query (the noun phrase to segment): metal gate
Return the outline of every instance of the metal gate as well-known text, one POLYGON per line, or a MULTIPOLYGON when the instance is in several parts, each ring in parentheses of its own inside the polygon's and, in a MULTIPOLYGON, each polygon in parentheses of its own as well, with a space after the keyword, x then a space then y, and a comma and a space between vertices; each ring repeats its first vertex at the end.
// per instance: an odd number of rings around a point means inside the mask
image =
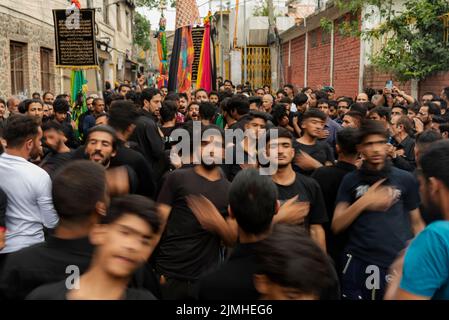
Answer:
MULTIPOLYGON (((259 88, 265 85, 271 85, 271 66, 270 47, 256 47, 247 47, 247 80, 251 85, 253 89, 259 88)), ((242 67, 244 67, 244 51, 242 48, 242 67)), ((244 72, 242 72, 242 84, 244 84, 244 72)))

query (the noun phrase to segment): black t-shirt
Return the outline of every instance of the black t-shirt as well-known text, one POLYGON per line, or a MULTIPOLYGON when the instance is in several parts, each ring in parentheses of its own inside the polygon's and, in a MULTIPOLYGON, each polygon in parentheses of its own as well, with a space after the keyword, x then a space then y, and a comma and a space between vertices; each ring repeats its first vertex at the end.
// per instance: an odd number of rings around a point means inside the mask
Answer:
MULTIPOLYGON (((324 165, 328 162, 334 163, 335 159, 332 150, 327 142, 323 141, 318 141, 313 145, 309 145, 303 144, 295 140, 294 139, 293 146, 297 154, 301 151, 306 153, 319 162, 324 165)), ((308 172, 304 172, 304 174, 309 175, 313 173, 313 170, 308 172)))
POLYGON ((328 219, 329 221, 323 226, 326 232, 326 244, 328 252, 337 263, 341 253, 347 240, 347 233, 343 233, 336 235, 330 230, 336 204, 335 203, 337 196, 338 190, 345 175, 357 169, 356 166, 346 162, 339 161, 333 166, 326 166, 316 169, 312 176, 318 183, 322 191, 326 207, 328 219))
MULTIPOLYGON (((414 237, 411 229, 410 212, 419 207, 420 202, 419 189, 419 185, 415 177, 410 173, 406 171, 392 167, 387 179, 383 184, 393 187, 399 195, 399 200, 390 208, 386 212, 370 211, 363 211, 354 221, 349 228, 349 239, 345 250, 364 262, 377 265, 384 268, 388 268, 393 262, 401 250, 405 248, 407 241, 414 237)), ((348 174, 344 177, 337 196, 337 203, 344 202, 352 204, 364 194, 368 189, 370 185, 366 182, 360 170, 357 170, 348 174)))
POLYGON ((74 152, 72 149, 70 152, 62 153, 56 153, 50 152, 42 161, 40 165, 40 167, 46 171, 50 176, 52 178, 58 169, 63 166, 69 161, 72 159, 74 152))
POLYGON ((255 249, 258 243, 249 243, 247 244, 238 244, 234 249, 228 261, 224 263, 216 270, 201 278, 199 285, 199 300, 258 300, 259 294, 255 288, 254 284, 253 277, 258 271, 258 264, 255 249))
POLYGON ((226 216, 230 183, 223 174, 222 178, 216 181, 210 181, 196 173, 193 167, 174 171, 167 175, 157 201, 170 205, 172 209, 165 231, 162 237, 157 250, 153 256, 157 271, 162 275, 178 279, 195 280, 212 268, 216 267, 219 261, 220 238, 216 235, 204 230, 186 203, 186 196, 193 194, 202 194, 211 201, 222 215, 226 216))
POLYGON ((303 175, 299 173, 295 173, 296 177, 295 181, 290 185, 287 186, 276 184, 278 191, 278 198, 282 204, 289 199, 290 199, 299 194, 298 201, 310 203, 310 209, 308 214, 304 221, 304 226, 308 231, 310 224, 325 224, 328 220, 321 190, 317 182, 311 178, 303 175))
MULTIPOLYGON (((65 280, 58 282, 41 286, 31 292, 26 298, 26 300, 67 300, 67 294, 69 290, 66 288, 65 280)), ((127 288, 125 292, 122 300, 157 300, 151 292, 141 289, 137 289, 127 288)))

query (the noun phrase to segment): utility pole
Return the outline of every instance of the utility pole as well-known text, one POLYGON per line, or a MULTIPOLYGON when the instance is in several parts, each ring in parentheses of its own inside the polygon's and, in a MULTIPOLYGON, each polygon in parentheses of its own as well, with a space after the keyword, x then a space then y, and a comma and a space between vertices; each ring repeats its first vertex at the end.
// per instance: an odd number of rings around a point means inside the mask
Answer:
POLYGON ((276 88, 279 86, 278 81, 278 57, 279 53, 277 49, 278 41, 277 37, 275 21, 273 4, 273 0, 267 0, 268 17, 269 35, 271 34, 274 40, 274 42, 271 41, 270 46, 270 56, 271 78, 271 86, 276 88))
POLYGON ((242 85, 245 85, 247 80, 247 41, 246 34, 247 36, 246 13, 246 4, 247 0, 244 0, 243 15, 244 19, 243 24, 244 33, 243 37, 244 45, 244 84, 242 85))
POLYGON ((224 46, 225 42, 223 24, 223 0, 220 0, 220 65, 221 75, 224 81, 226 78, 224 67, 224 46))

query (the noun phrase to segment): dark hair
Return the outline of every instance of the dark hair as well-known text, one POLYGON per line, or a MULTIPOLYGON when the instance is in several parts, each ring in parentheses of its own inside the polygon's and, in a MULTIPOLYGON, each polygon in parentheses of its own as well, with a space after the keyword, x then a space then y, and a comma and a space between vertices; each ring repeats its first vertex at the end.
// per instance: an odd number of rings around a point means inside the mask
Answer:
POLYGON ((160 92, 158 89, 152 88, 146 88, 142 90, 140 98, 141 99, 142 107, 143 105, 145 100, 149 102, 150 102, 155 95, 160 94, 160 92))
POLYGON ((401 113, 404 115, 407 115, 407 112, 408 110, 406 106, 399 104, 394 104, 392 108, 392 109, 395 108, 399 108, 401 109, 401 113))
POLYGON ((396 125, 397 126, 401 125, 404 127, 404 131, 410 136, 412 136, 414 135, 413 126, 413 121, 408 118, 408 117, 404 115, 397 119, 395 126, 396 125))
POLYGON ((169 93, 168 93, 164 99, 164 101, 175 101, 173 102, 179 101, 179 94, 175 92, 171 92, 169 93))
POLYGON ((211 95, 214 95, 218 97, 219 97, 219 96, 218 92, 214 91, 211 91, 209 94, 209 98, 211 95))
POLYGON ((423 175, 427 178, 433 177, 443 182, 445 186, 449 188, 449 170, 442 169, 449 163, 449 140, 443 140, 434 143, 423 153, 419 160, 423 175))
POLYGON ((357 112, 364 118, 366 118, 366 115, 368 110, 367 106, 363 103, 354 103, 350 105, 350 110, 356 112, 357 112))
POLYGON ((293 136, 288 129, 286 129, 282 127, 274 127, 267 131, 266 138, 267 145, 272 139, 285 138, 289 139, 293 144, 293 136))
POLYGON ((277 89, 276 96, 280 93, 284 95, 285 97, 287 95, 285 91, 283 89, 279 89, 278 91, 277 89))
POLYGON ((449 99, 449 85, 448 87, 444 87, 443 90, 444 95, 445 93, 446 99, 449 99))
POLYGON ((216 109, 216 108, 212 103, 208 102, 201 102, 199 106, 199 114, 201 119, 204 120, 212 120, 215 115, 216 109))
POLYGON ((37 118, 32 116, 24 115, 14 115, 9 117, 4 130, 3 137, 7 142, 7 146, 12 148, 19 147, 23 145, 27 139, 34 138, 38 133, 39 127, 39 123, 37 118))
POLYGON ((320 110, 316 108, 309 108, 303 115, 302 122, 310 118, 317 118, 323 121, 326 121, 327 117, 325 113, 320 110))
POLYGON ((63 132, 63 128, 61 124, 58 122, 54 120, 50 120, 52 121, 48 121, 42 124, 42 131, 44 132, 48 130, 54 130, 58 131, 63 132))
POLYGON ((205 92, 207 95, 207 91, 206 90, 202 88, 198 88, 195 92, 195 95, 194 95, 196 98, 196 94, 199 92, 205 92))
POLYGON ((424 107, 428 106, 428 111, 429 115, 441 115, 441 111, 439 107, 434 103, 433 102, 429 102, 428 104, 421 106, 424 107))
POLYGON ((92 101, 92 105, 95 106, 99 101, 103 101, 104 103, 104 99, 102 98, 96 98, 92 101))
POLYGON ((407 109, 412 111, 413 113, 418 114, 419 112, 420 106, 419 104, 415 102, 416 103, 414 103, 410 105, 408 105, 407 109))
POLYGON ((123 83, 119 85, 118 92, 120 92, 123 87, 129 87, 127 88, 132 89, 130 85, 128 84, 123 83))
POLYGON ((39 92, 35 92, 32 94, 32 98, 33 97, 37 95, 39 97, 40 97, 40 93, 39 92))
POLYGON ((225 84, 227 82, 231 84, 232 87, 233 84, 231 80, 225 79, 227 80, 224 80, 223 84, 225 84))
POLYGON ((114 129, 120 131, 125 131, 130 125, 135 124, 139 116, 136 106, 132 102, 123 100, 117 100, 112 102, 109 112, 109 119, 108 124, 114 129))
POLYGON ((45 97, 49 94, 50 94, 54 96, 55 95, 51 92, 47 91, 48 92, 44 92, 42 96, 43 99, 45 99, 45 97))
POLYGON ((244 115, 248 113, 249 111, 249 101, 248 99, 245 95, 241 94, 237 94, 239 95, 234 95, 228 102, 226 106, 226 111, 230 112, 234 110, 240 115, 244 115))
POLYGON ((6 101, 4 99, 0 98, 0 104, 3 104, 6 108, 7 106, 6 101))
POLYGON ((62 98, 58 98, 54 100, 53 105, 53 109, 55 113, 66 113, 69 111, 70 107, 70 106, 66 99, 62 98))
POLYGON ((448 132, 449 134, 449 123, 442 123, 444 124, 440 124, 439 129, 441 134, 445 133, 443 132, 448 132))
POLYGON ((320 90, 314 92, 317 100, 318 101, 322 99, 326 99, 327 101, 328 97, 328 93, 324 91, 320 90))
POLYGON ((426 95, 431 95, 432 97, 431 101, 432 99, 433 101, 436 97, 436 94, 432 92, 425 92, 421 97, 425 96, 426 95))
POLYGON ((359 127, 360 127, 362 123, 365 119, 359 112, 350 110, 351 111, 349 111, 343 115, 343 119, 346 116, 348 116, 352 118, 356 119, 359 124, 358 128, 359 127))
POLYGON ((55 97, 55 100, 60 99, 65 99, 69 97, 69 95, 65 93, 61 94, 60 94, 55 97))
POLYGON ((352 99, 351 99, 344 97, 344 98, 337 100, 337 106, 338 108, 338 104, 341 102, 343 102, 347 103, 348 108, 350 107, 352 103, 352 99))
POLYGON ((305 232, 296 226, 281 225, 274 225, 273 231, 270 236, 259 243, 256 253, 259 269, 257 273, 267 276, 271 281, 281 286, 295 289, 304 294, 311 294, 322 300, 339 299, 340 297, 338 278, 334 268, 328 257, 305 232))
POLYGON ((281 104, 275 104, 272 109, 273 124, 276 126, 278 126, 281 119, 288 116, 287 110, 285 105, 281 104))
POLYGON ((240 228, 247 233, 254 234, 260 234, 268 231, 271 225, 273 217, 276 211, 277 199, 277 188, 271 178, 259 174, 256 169, 249 169, 245 170, 241 170, 235 177, 231 185, 229 193, 229 203, 233 214, 240 228))
POLYGON ((417 135, 416 138, 416 144, 420 147, 428 145, 442 139, 442 138, 441 134, 434 130, 425 130, 417 135))
POLYGON ((131 194, 114 198, 112 200, 107 214, 102 217, 101 224, 110 224, 115 222, 127 214, 137 216, 146 222, 154 233, 159 232, 161 225, 161 221, 157 212, 157 208, 155 202, 141 195, 131 194))
POLYGON ((160 114, 162 123, 165 123, 172 120, 176 118, 177 108, 176 102, 175 102, 171 100, 167 101, 165 99, 160 110, 160 114))
POLYGON ((39 99, 28 99, 23 101, 24 105, 24 112, 28 112, 29 106, 33 103, 39 103, 43 108, 43 102, 39 99))
POLYGON ((91 134, 95 132, 104 132, 110 134, 112 137, 112 144, 113 150, 117 150, 117 136, 115 130, 111 126, 107 125, 97 125, 89 129, 86 139, 86 141, 88 141, 91 134))
POLYGON ((183 98, 188 101, 188 97, 186 93, 178 93, 179 99, 183 98))
POLYGON ((268 121, 267 114, 264 112, 257 111, 255 110, 251 110, 248 115, 247 119, 247 123, 248 122, 256 118, 259 118, 264 120, 265 122, 268 121))
POLYGON ((284 98, 280 99, 279 103, 286 104, 290 104, 292 103, 292 99, 291 99, 288 97, 282 97, 284 98))
POLYGON ((313 88, 310 87, 305 87, 300 91, 303 93, 304 93, 309 90, 313 88))
POLYGON ((252 96, 250 97, 249 98, 249 104, 256 103, 257 107, 259 108, 262 104, 262 100, 260 96, 252 96))
POLYGON ((317 106, 321 104, 327 104, 329 107, 329 100, 327 99, 319 99, 317 102, 317 106))
POLYGON ((374 114, 372 113, 378 114, 381 118, 385 118, 387 122, 390 122, 391 116, 390 109, 386 107, 379 106, 374 108, 370 111, 370 114, 374 114))
POLYGON ((361 143, 368 137, 374 135, 380 135, 388 139, 389 135, 389 133, 388 132, 380 121, 371 120, 367 120, 362 123, 359 133, 359 143, 361 143))
POLYGON ((354 128, 343 128, 343 129, 337 132, 337 137, 336 142, 339 147, 344 155, 348 155, 352 156, 358 154, 357 147, 359 136, 359 130, 354 128))
POLYGON ((292 90, 294 90, 294 86, 291 84, 286 84, 282 87, 284 88, 287 87, 291 89, 292 90))
POLYGON ((302 92, 294 96, 293 101, 293 103, 297 106, 301 106, 305 104, 308 100, 308 96, 304 93, 302 92))
POLYGON ((76 160, 67 164, 57 171, 52 182, 52 196, 55 209, 62 220, 77 222, 82 222, 88 220, 91 215, 95 210, 97 202, 105 201, 106 191, 106 172, 104 167, 99 164, 86 160, 76 160))
POLYGON ((137 105, 140 103, 141 95, 142 94, 133 90, 126 93, 125 98, 126 100, 130 100, 137 105))
POLYGON ((104 116, 108 119, 108 126, 109 124, 109 114, 105 112, 101 112, 103 113, 100 113, 96 115, 95 116, 95 120, 96 120, 104 116))

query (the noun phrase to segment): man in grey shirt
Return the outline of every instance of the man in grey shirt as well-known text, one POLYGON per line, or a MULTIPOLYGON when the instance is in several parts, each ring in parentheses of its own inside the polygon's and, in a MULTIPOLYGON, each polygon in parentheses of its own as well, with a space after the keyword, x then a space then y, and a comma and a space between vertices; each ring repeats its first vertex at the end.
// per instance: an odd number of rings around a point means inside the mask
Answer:
POLYGON ((58 217, 54 209, 52 199, 52 187, 50 177, 44 170, 28 161, 28 159, 37 157, 42 152, 41 145, 42 131, 36 118, 31 116, 22 116, 18 115, 10 118, 4 132, 4 138, 7 142, 7 149, 0 157, 0 188, 5 192, 8 199, 5 218, 6 223, 5 246, 0 252, 0 266, 5 254, 17 251, 21 249, 44 241, 43 225, 47 228, 54 228, 58 222, 58 217))

